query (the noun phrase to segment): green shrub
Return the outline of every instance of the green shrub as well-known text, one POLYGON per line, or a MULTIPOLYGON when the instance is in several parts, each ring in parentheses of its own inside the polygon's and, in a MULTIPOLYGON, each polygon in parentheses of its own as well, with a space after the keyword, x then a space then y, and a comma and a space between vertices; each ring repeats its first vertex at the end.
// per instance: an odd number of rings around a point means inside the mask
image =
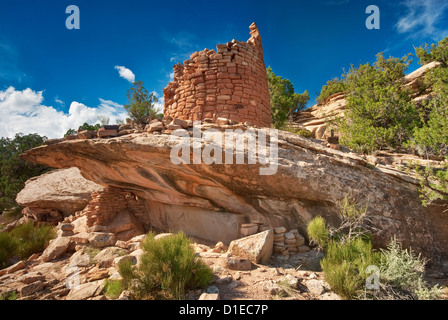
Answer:
POLYGON ((271 112, 272 124, 274 128, 278 129, 283 127, 287 121, 291 121, 294 115, 306 108, 306 106, 310 98, 307 90, 300 94, 294 92, 294 87, 289 79, 285 79, 280 76, 275 75, 271 67, 267 67, 267 73, 268 85, 270 97, 271 112))
POLYGON ((123 285, 121 280, 111 280, 107 279, 103 288, 103 291, 106 296, 111 299, 117 299, 120 295, 124 289, 123 285))
POLYGON ((13 292, 9 292, 1 294, 0 295, 0 301, 5 300, 17 300, 19 296, 16 291, 11 291, 13 292))
POLYGON ((327 81, 326 85, 323 86, 319 95, 316 99, 319 104, 324 104, 328 98, 329 97, 334 94, 339 93, 344 93, 346 90, 346 86, 343 80, 336 78, 329 81, 327 81))
POLYGON ((312 132, 306 129, 300 129, 292 127, 289 125, 285 125, 279 129, 285 131, 286 131, 300 136, 306 138, 312 138, 312 132))
POLYGON ((19 225, 10 232, 12 237, 18 240, 19 244, 16 254, 22 259, 26 259, 33 254, 41 252, 47 247, 50 240, 55 238, 56 234, 53 227, 44 225, 39 226, 35 226, 33 222, 31 221, 24 224, 19 225))
POLYGON ((334 291, 346 299, 353 299, 358 297, 365 284, 367 276, 365 271, 368 266, 373 265, 377 265, 380 261, 380 257, 379 253, 372 250, 372 242, 359 237, 348 242, 334 241, 330 241, 325 252, 325 257, 321 260, 321 265, 325 275, 325 279, 334 291))
POLYGON ((358 151, 370 153, 376 150, 396 150, 402 148, 403 144, 412 137, 413 129, 420 124, 420 116, 415 104, 412 100, 410 90, 402 88, 404 73, 410 62, 407 56, 400 59, 396 58, 384 58, 383 53, 378 53, 376 62, 372 65, 368 63, 361 65, 357 68, 351 67, 350 71, 345 75, 347 88, 349 94, 347 98, 347 105, 344 117, 339 119, 342 143, 358 151))
POLYGON ((319 216, 315 218, 308 224, 307 228, 307 232, 310 239, 320 247, 324 249, 327 245, 329 240, 329 231, 326 225, 325 219, 320 216, 319 216))
POLYGON ((154 238, 155 234, 150 232, 146 237, 142 243, 144 253, 141 257, 141 262, 138 268, 133 268, 128 264, 123 264, 119 266, 119 271, 125 282, 137 298, 146 298, 156 291, 164 291, 165 296, 171 296, 175 299, 183 299, 185 294, 185 290, 200 287, 204 287, 210 283, 213 274, 209 267, 196 257, 191 241, 182 232, 172 236, 166 237, 156 240, 154 238))
POLYGON ((124 106, 131 120, 138 125, 143 126, 148 123, 155 118, 159 110, 156 110, 155 105, 158 101, 157 97, 153 93, 149 93, 147 89, 144 88, 142 81, 136 81, 132 83, 132 88, 128 90, 127 96, 129 101, 128 105, 124 105, 124 106))
POLYGON ((403 249, 396 239, 394 237, 389 244, 386 250, 382 250, 382 259, 380 268, 381 280, 389 285, 382 290, 389 291, 387 287, 397 288, 403 293, 415 299, 438 299, 442 293, 441 289, 437 286, 430 288, 428 287, 423 278, 425 270, 426 261, 421 256, 416 254, 410 249, 403 249))
POLYGON ((18 249, 19 245, 18 239, 14 238, 10 233, 6 232, 1 232, 0 235, 0 269, 2 269, 8 266, 8 264, 9 260, 15 256, 18 249))

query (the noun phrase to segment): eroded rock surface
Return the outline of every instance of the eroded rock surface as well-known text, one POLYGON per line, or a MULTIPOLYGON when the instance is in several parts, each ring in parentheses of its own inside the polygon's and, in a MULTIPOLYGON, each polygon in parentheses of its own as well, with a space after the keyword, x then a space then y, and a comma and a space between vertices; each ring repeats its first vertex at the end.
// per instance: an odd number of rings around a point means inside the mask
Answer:
POLYGON ((25 188, 20 191, 16 198, 18 204, 25 207, 37 208, 41 210, 49 208, 56 209, 65 215, 70 215, 80 210, 84 209, 91 199, 91 193, 102 191, 104 187, 84 178, 77 167, 60 170, 55 170, 31 179, 26 182, 25 188))
MULTIPOLYGON (((227 244, 238 238, 241 223, 263 223, 273 227, 284 226, 290 229, 297 229, 305 236, 307 223, 317 215, 323 216, 331 224, 337 224, 336 203, 350 193, 368 207, 368 212, 378 230, 373 237, 376 245, 385 246, 394 235, 406 245, 411 247, 436 261, 445 260, 448 250, 448 228, 442 206, 421 207, 417 182, 407 174, 382 165, 373 166, 360 156, 327 148, 317 142, 284 132, 278 132, 278 169, 275 175, 260 175, 260 164, 175 164, 170 159, 170 150, 178 144, 167 135, 137 134, 108 139, 72 140, 36 148, 23 155, 24 159, 58 168, 78 167, 83 176, 96 183, 129 191, 138 199, 145 202, 146 214, 141 214, 137 217, 144 227, 152 226, 164 230, 182 230, 190 235, 216 242, 221 241, 227 244)), ((198 141, 203 151, 210 142, 198 141)), ((190 143, 196 138, 190 137, 190 143)))

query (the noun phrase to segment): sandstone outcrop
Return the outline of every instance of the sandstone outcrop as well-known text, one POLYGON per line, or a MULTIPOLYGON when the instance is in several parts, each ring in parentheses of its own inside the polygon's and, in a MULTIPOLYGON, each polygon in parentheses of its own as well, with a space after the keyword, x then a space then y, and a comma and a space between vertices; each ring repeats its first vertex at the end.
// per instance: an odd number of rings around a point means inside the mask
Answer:
MULTIPOLYGON (((366 159, 355 154, 343 152, 324 147, 320 143, 285 132, 278 132, 278 169, 275 175, 260 175, 260 164, 204 164, 174 164, 170 158, 171 149, 179 143, 168 135, 136 134, 108 139, 72 140, 40 147, 27 151, 22 157, 27 160, 59 168, 78 167, 83 176, 96 183, 132 193, 132 197, 143 203, 142 211, 134 215, 146 230, 151 227, 163 230, 182 230, 192 236, 216 242, 221 241, 227 244, 240 237, 241 225, 251 223, 274 227, 285 226, 286 230, 297 229, 301 234, 306 235, 306 226, 313 217, 321 215, 331 223, 337 223, 336 203, 350 193, 368 207, 368 212, 378 231, 374 234, 374 244, 384 246, 394 234, 407 246, 411 247, 437 262, 447 259, 448 245, 448 228, 442 206, 422 207, 418 194, 418 183, 409 175, 381 164, 369 165, 366 159)), ((233 126, 202 125, 202 129, 212 127, 219 131, 233 126)), ((211 142, 200 141, 201 151, 211 142)), ((184 138, 193 143, 194 137, 184 138)))
POLYGON ((51 216, 51 209, 55 209, 67 216, 85 208, 91 199, 92 193, 102 191, 104 187, 82 177, 78 168, 69 168, 62 170, 55 170, 40 176, 32 178, 25 183, 25 188, 20 191, 16 198, 18 204, 25 207, 29 207, 36 212, 44 212, 47 208, 51 216))

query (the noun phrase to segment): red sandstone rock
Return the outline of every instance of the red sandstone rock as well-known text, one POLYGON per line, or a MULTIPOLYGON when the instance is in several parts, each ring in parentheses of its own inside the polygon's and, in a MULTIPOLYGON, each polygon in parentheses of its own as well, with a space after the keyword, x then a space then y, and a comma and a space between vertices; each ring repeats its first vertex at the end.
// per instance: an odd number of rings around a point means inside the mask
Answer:
POLYGON ((225 45, 217 45, 217 51, 205 49, 204 51, 194 53, 184 63, 184 67, 180 64, 174 66, 174 79, 164 90, 165 105, 164 116, 168 117, 204 121, 209 117, 213 123, 219 118, 229 118, 229 113, 233 115, 232 120, 236 122, 249 120, 260 127, 270 127, 270 101, 261 38, 257 27, 254 22, 250 27, 251 38, 246 42, 233 40, 225 45))

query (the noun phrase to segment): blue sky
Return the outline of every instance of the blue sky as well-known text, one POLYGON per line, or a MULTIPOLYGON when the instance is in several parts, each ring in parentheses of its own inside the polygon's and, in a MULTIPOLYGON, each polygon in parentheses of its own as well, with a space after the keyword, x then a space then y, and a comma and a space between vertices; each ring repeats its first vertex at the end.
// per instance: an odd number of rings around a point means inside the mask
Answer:
MULTIPOLYGON (((234 39, 246 41, 249 37, 249 25, 255 21, 259 27, 263 41, 266 66, 272 66, 275 73, 291 80, 297 92, 309 91, 312 97, 311 105, 322 86, 329 79, 340 76, 349 66, 372 61, 379 52, 398 57, 414 51, 413 47, 435 42, 448 35, 448 0, 409 0, 397 1, 375 0, 258 0, 233 2, 192 0, 151 1, 137 0, 69 0, 0 0, 0 121, 0 136, 12 136, 17 132, 42 134, 51 138, 60 137, 69 128, 75 128, 84 122, 95 123, 99 114, 109 116, 113 120, 126 117, 122 105, 127 102, 126 92, 134 75, 136 80, 142 80, 146 88, 163 98, 162 90, 169 82, 173 64, 184 61, 191 53, 206 48, 215 49, 217 43, 225 43, 234 39), (380 30, 368 30, 364 24, 368 16, 365 12, 368 5, 377 5, 380 10, 380 30), (68 5, 77 5, 80 11, 80 30, 68 30, 65 25, 68 15, 65 11, 68 5)), ((409 72, 419 67, 415 61, 409 72)))

